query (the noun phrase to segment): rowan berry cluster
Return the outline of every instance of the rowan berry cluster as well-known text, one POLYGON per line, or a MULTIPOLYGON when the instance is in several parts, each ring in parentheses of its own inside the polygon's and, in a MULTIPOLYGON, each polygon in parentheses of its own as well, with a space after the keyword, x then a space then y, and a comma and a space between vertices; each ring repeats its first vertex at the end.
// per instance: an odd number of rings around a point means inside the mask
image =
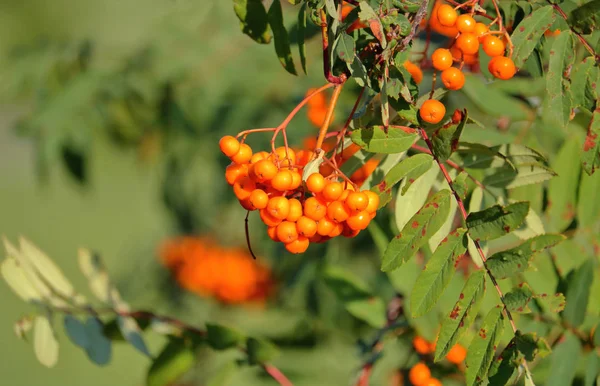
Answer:
MULTIPOLYGON (((432 376, 430 369, 424 361, 421 361, 416 364, 409 370, 408 377, 412 385, 417 386, 441 386, 441 382, 432 376)), ((416 336, 413 340, 413 346, 416 352, 423 358, 427 359, 435 350, 435 343, 427 341, 427 340, 420 336, 416 336)), ((446 359, 451 363, 460 366, 466 357, 466 349, 461 345, 456 343, 450 350, 446 356, 446 359)))
POLYGON ((335 170, 325 175, 321 172, 311 173, 303 182, 303 172, 313 153, 307 150, 296 151, 287 147, 280 147, 269 153, 264 151, 253 154, 251 147, 231 136, 224 136, 219 143, 221 151, 232 160, 232 164, 227 167, 225 175, 241 205, 248 211, 259 211, 261 220, 267 225, 267 233, 272 240, 284 243, 287 250, 292 253, 304 253, 311 242, 318 243, 340 235, 347 237, 355 237, 360 231, 365 229, 374 217, 379 205, 379 195, 367 190, 361 191, 349 180, 335 170))

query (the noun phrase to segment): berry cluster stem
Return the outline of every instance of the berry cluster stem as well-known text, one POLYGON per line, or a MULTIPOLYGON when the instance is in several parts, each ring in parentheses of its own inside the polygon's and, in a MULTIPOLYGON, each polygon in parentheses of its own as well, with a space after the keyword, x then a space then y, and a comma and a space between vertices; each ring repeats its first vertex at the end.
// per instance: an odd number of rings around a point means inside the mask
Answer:
POLYGON ((336 105, 343 87, 343 83, 335 86, 335 90, 334 90, 330 104, 324 121, 322 126, 321 126, 315 147, 315 155, 322 150, 322 146, 326 135, 330 125, 334 110, 336 105))

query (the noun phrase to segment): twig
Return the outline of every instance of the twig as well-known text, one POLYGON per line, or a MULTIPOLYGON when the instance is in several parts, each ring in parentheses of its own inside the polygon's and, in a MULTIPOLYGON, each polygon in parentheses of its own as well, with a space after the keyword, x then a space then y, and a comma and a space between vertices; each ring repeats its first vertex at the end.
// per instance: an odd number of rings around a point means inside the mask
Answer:
POLYGON ((422 0, 420 7, 417 11, 413 20, 412 21, 411 32, 402 40, 400 45, 400 49, 407 47, 414 38, 422 20, 426 16, 428 8, 429 0, 422 0))
POLYGON ((256 260, 257 259, 252 249, 250 240, 249 231, 249 227, 248 222, 250 211, 247 211, 247 213, 245 219, 245 235, 248 249, 250 253, 254 260, 256 260))
POLYGON ((268 364, 263 364, 262 366, 265 371, 276 381, 278 382, 280 386, 293 386, 292 382, 276 367, 272 365, 268 364))
POLYGON ((596 53, 594 49, 579 32, 575 31, 572 26, 568 22, 568 17, 562 9, 559 4, 555 4, 548 0, 547 1, 562 18, 566 21, 568 26, 572 33, 576 35, 579 40, 584 46, 589 53, 594 57, 596 62, 600 63, 600 54, 596 53))

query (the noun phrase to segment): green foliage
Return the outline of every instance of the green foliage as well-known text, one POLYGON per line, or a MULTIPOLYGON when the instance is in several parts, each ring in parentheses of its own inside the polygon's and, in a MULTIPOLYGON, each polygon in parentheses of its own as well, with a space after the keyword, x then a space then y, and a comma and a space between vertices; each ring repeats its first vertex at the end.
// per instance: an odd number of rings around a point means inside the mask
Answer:
POLYGON ((172 384, 176 381, 192 367, 195 361, 195 354, 190 342, 182 339, 171 339, 164 347, 153 362, 148 371, 146 383, 147 386, 160 386, 172 384))
POLYGON ((386 131, 383 126, 375 126, 368 128, 355 130, 351 133, 351 137, 354 143, 358 145, 365 150, 369 152, 389 154, 400 153, 408 150, 417 138, 416 133, 410 133, 400 128, 389 127, 386 131))
POLYGON ((467 385, 471 385, 480 384, 484 382, 490 366, 494 358, 495 349, 500 340, 504 325, 504 319, 502 315, 502 310, 499 306, 491 310, 485 318, 481 326, 468 349, 466 361, 466 377, 467 385))

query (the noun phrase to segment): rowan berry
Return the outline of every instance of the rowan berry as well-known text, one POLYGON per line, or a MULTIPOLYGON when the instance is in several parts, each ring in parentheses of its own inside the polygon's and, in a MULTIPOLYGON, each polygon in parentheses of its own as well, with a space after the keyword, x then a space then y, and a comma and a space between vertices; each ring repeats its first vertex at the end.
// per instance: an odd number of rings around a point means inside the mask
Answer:
POLYGON ((475 27, 473 32, 480 42, 482 41, 484 36, 488 33, 489 29, 487 25, 483 23, 479 22, 475 24, 475 27))
POLYGON ((411 383, 415 386, 422 386, 431 378, 431 374, 430 370, 425 363, 419 362, 410 369, 409 374, 409 379, 411 383))
POLYGON ((279 164, 280 167, 287 167, 295 165, 296 161, 296 155, 292 148, 280 147, 275 150, 275 158, 279 164))
POLYGON ((364 191, 368 198, 368 204, 365 210, 369 213, 374 213, 378 210, 380 201, 379 195, 376 193, 369 190, 364 191))
POLYGON ((289 243, 285 244, 285 247, 288 252, 295 254, 304 253, 308 248, 310 243, 308 238, 307 238, 303 236, 299 236, 297 239, 289 243))
POLYGON ((251 211, 257 210, 254 208, 250 202, 249 198, 245 198, 247 199, 239 200, 240 205, 246 210, 251 211))
POLYGON ((455 344, 450 350, 446 356, 446 359, 450 362, 455 364, 459 364, 465 360, 467 354, 466 350, 463 346, 459 344, 455 344))
POLYGON ((252 150, 250 146, 244 143, 240 145, 239 151, 234 155, 229 158, 236 164, 241 164, 248 163, 250 160, 252 156, 252 150))
POLYGON ((437 10, 436 15, 441 25, 448 27, 454 26, 457 20, 458 15, 455 9, 451 6, 447 4, 441 4, 437 10))
POLYGON ((334 181, 329 181, 325 186, 322 192, 321 193, 324 198, 330 201, 332 201, 336 200, 341 196, 344 189, 343 188, 341 183, 334 181))
POLYGON ((351 212, 347 205, 340 201, 333 201, 328 205, 327 210, 327 217, 336 222, 339 223, 344 221, 350 216, 351 212))
POLYGON ((467 14, 463 14, 463 15, 458 16, 455 24, 459 31, 459 32, 464 33, 471 33, 475 31, 476 22, 473 18, 473 17, 467 14))
POLYGON ((269 201, 269 198, 267 194, 264 190, 260 189, 254 189, 248 199, 251 206, 255 209, 262 209, 266 208, 269 201))
POLYGON ((310 218, 305 216, 302 216, 297 220, 296 225, 298 234, 302 236, 309 237, 309 238, 315 235, 317 230, 317 225, 316 221, 315 221, 310 218))
POLYGON ((268 227, 267 228, 267 234, 272 240, 276 242, 280 242, 280 241, 277 236, 277 226, 270 226, 268 227))
POLYGON ((345 203, 348 207, 353 213, 358 212, 365 210, 368 205, 368 197, 365 193, 361 192, 351 192, 346 199, 345 203))
POLYGON ((325 107, 309 107, 307 115, 310 122, 313 126, 318 127, 322 126, 326 118, 327 112, 327 108, 325 107))
POLYGON ((256 189, 256 184, 248 176, 244 176, 237 179, 233 186, 234 193, 239 200, 244 200, 249 198, 252 192, 252 191, 256 189))
POLYGON ((278 172, 277 168, 273 162, 267 159, 263 159, 256 162, 253 166, 253 171, 255 175, 259 181, 268 181, 274 178, 278 172))
POLYGON ((229 185, 233 186, 235 182, 239 177, 248 175, 248 166, 244 164, 240 165, 233 163, 226 167, 225 176, 226 180, 229 185))
POLYGON ((431 353, 432 351, 431 349, 432 347, 430 343, 422 337, 418 336, 416 336, 413 340, 413 348, 414 346, 416 352, 422 355, 426 355, 431 353))
POLYGON ((290 170, 279 170, 276 174, 271 180, 271 184, 273 188, 279 191, 285 191, 290 189, 292 185, 293 181, 293 176, 290 170))
POLYGON ((338 236, 343 233, 344 228, 344 224, 342 223, 338 223, 334 222, 334 224, 333 228, 329 234, 327 236, 333 238, 338 236))
POLYGON ((289 190, 294 190, 298 188, 302 183, 302 175, 296 170, 291 170, 292 180, 289 190))
POLYGON ((360 230, 356 230, 352 229, 346 224, 344 224, 344 228, 342 232, 342 235, 347 238, 352 238, 357 236, 360 232, 360 230))
POLYGON ((362 230, 366 229, 371 220, 370 214, 365 211, 361 211, 351 216, 346 220, 346 224, 353 230, 362 230))
POLYGON ((402 64, 405 68, 410 74, 413 79, 414 79, 416 84, 420 84, 423 78, 423 73, 419 66, 418 66, 411 62, 407 60, 402 64))
POLYGON ((327 177, 331 175, 334 171, 334 169, 329 163, 323 162, 319 167, 319 173, 325 177, 327 177))
POLYGON ((258 162, 269 157, 269 153, 268 153, 265 151, 260 151, 260 152, 253 154, 250 160, 250 164, 254 164, 258 162))
POLYGON ((277 227, 277 237, 281 242, 286 243, 292 242, 298 238, 298 232, 297 234, 296 223, 288 221, 282 221, 277 227))
POLYGON ((458 90, 462 88, 465 82, 465 77, 462 71, 454 67, 450 67, 442 72, 441 79, 445 87, 450 90, 458 90))
POLYGON ((470 54, 474 55, 474 54, 478 53, 479 47, 479 41, 477 37, 472 33, 461 33, 456 40, 455 45, 462 53, 466 54, 470 54))
POLYGON ((289 215, 290 205, 288 199, 284 197, 272 197, 269 201, 267 205, 266 209, 270 215, 277 219, 283 220, 289 215))
POLYGON ((266 208, 259 211, 260 217, 263 222, 264 223, 269 227, 275 227, 280 223, 282 222, 282 219, 276 218, 270 214, 269 213, 267 209, 266 208))
POLYGON ((303 212, 302 204, 299 200, 295 198, 292 198, 288 200, 289 204, 289 212, 286 218, 286 220, 291 222, 295 222, 302 216, 303 212))
POLYGON ((315 221, 318 221, 325 217, 327 209, 326 204, 322 202, 322 201, 315 197, 309 197, 304 203, 304 216, 305 216, 315 221))
POLYGON ((312 154, 313 153, 307 150, 301 150, 296 152, 296 162, 298 166, 303 167, 309 162, 312 154))
POLYGON ((313 173, 307 178, 306 183, 308 190, 313 193, 318 193, 322 192, 326 184, 326 182, 323 176, 319 173, 313 173))
POLYGON ((240 149, 240 144, 238 140, 234 137, 232 136, 225 136, 220 139, 219 144, 220 149, 222 153, 229 157, 231 157, 235 155, 240 149))
POLYGON ((436 70, 442 71, 452 66, 453 60, 450 50, 441 48, 437 48, 433 53, 431 57, 432 62, 433 66, 436 70))
POLYGON ((505 51, 505 46, 504 42, 500 39, 492 35, 486 35, 482 41, 483 49, 486 54, 491 57, 502 56, 505 51))
POLYGON ((317 221, 317 233, 322 236, 328 236, 334 228, 335 223, 327 217, 326 216, 317 221))
MULTIPOLYGON (((322 107, 326 106, 327 103, 325 95, 323 92, 321 92, 314 95, 308 100, 307 105, 310 107, 322 107)), ((311 88, 306 91, 305 97, 307 97, 315 92, 319 89, 315 88, 311 88)))
POLYGON ((465 64, 472 65, 478 62, 478 54, 466 54, 464 53, 455 46, 457 45, 453 45, 450 49, 451 54, 452 52, 453 59, 457 61, 464 62, 465 64))
POLYGON ((419 111, 419 115, 423 121, 434 124, 440 122, 443 118, 446 112, 445 106, 439 101, 433 99, 429 99, 424 102, 419 111))
POLYGON ((514 76, 516 72, 516 68, 514 62, 510 58, 502 56, 498 56, 492 58, 489 63, 488 69, 493 76, 499 79, 506 80, 510 79, 514 76))

